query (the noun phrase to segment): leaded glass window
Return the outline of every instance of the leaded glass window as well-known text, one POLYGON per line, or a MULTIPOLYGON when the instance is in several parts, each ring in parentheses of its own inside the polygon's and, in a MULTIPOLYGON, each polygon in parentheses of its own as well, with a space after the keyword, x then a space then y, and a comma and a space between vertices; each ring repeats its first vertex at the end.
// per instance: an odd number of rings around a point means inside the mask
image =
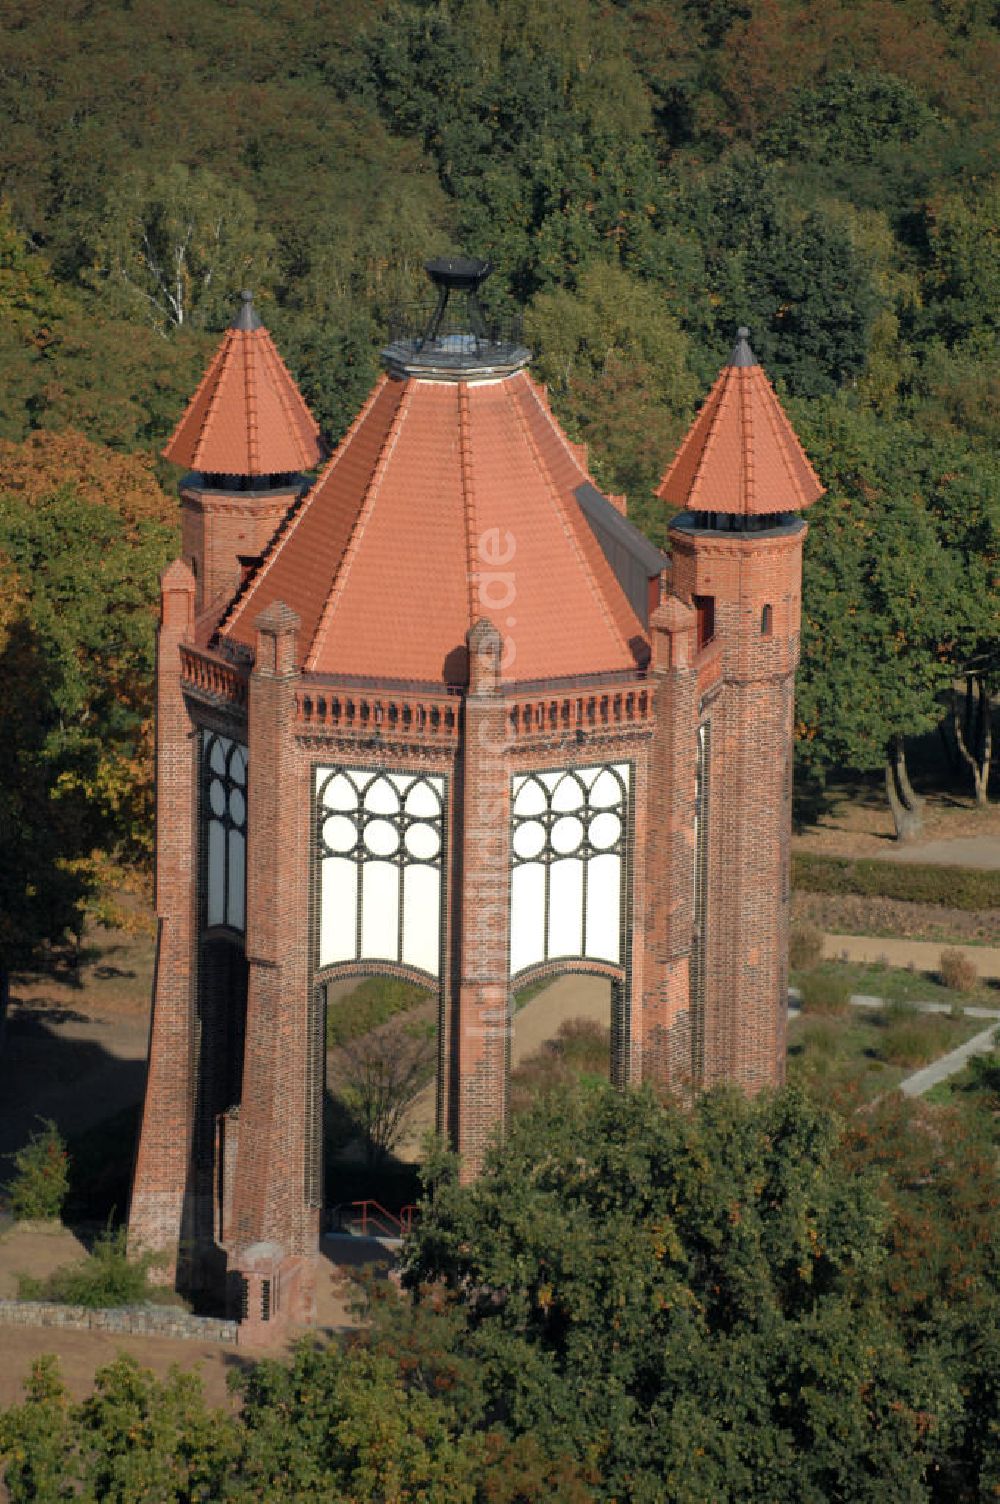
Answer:
POLYGON ((444 838, 444 779, 440 776, 343 767, 316 770, 316 806, 320 875, 319 965, 381 959, 414 967, 436 978, 440 970, 441 893, 444 838))
POLYGON ((248 757, 246 746, 216 733, 203 731, 202 815, 204 836, 205 920, 208 927, 224 925, 241 932, 245 930, 246 838, 248 757))
POLYGON ((512 976, 535 964, 557 958, 597 959, 621 965, 623 957, 624 881, 627 844, 630 769, 627 763, 538 772, 515 776, 512 782, 512 849, 510 971, 512 976))

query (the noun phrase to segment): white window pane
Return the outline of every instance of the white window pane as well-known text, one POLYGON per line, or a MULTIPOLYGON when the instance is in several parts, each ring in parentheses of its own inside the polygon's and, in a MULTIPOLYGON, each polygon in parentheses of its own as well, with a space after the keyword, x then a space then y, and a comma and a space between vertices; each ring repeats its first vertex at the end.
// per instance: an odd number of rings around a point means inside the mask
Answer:
POLYGON ((440 797, 435 791, 434 785, 438 780, 431 781, 421 779, 412 786, 406 796, 405 805, 406 811, 411 817, 432 818, 440 814, 440 797))
POLYGON ((583 806, 585 795, 584 790, 579 780, 573 774, 567 774, 560 779, 552 794, 552 808, 556 811, 563 812, 579 810, 583 806))
POLYGON ((245 926, 245 838, 241 831, 230 829, 228 836, 229 874, 227 923, 234 928, 243 930, 245 926))
POLYGON ((583 861, 571 858, 553 863, 550 868, 549 913, 549 956, 579 956, 582 952, 583 888, 583 861))
POLYGON ((209 737, 211 748, 210 757, 210 765, 213 771, 221 776, 225 776, 227 769, 227 754, 231 744, 230 740, 220 737, 209 737))
POLYGON ((621 858, 616 855, 595 856, 588 864, 587 885, 587 955, 617 963, 621 962, 620 945, 621 858))
POLYGON ((377 861, 367 861, 363 867, 362 936, 362 957, 398 960, 399 950, 399 872, 395 864, 377 861))
POLYGON ((510 966, 512 975, 545 959, 544 932, 545 905, 544 900, 545 867, 539 863, 530 863, 514 868, 511 878, 510 966))
POLYGON ((209 820, 208 826, 207 881, 208 888, 207 899, 207 922, 209 926, 225 923, 225 833, 223 825, 219 821, 209 820))
POLYGON ((435 868, 424 866, 409 866, 404 873, 403 961, 437 976, 439 971, 440 947, 440 874, 435 868))
POLYGON ((343 775, 339 773, 327 783, 323 791, 323 802, 326 807, 333 810, 347 812, 353 811, 357 808, 359 801, 358 793, 352 781, 343 775))
POLYGON ((364 799, 365 809, 371 812, 381 814, 394 814, 398 811, 400 804, 399 795, 390 780, 384 777, 380 777, 367 789, 364 799))
POLYGON ((320 965, 326 966, 337 962, 356 959, 357 888, 357 868, 354 862, 339 858, 326 858, 321 865, 320 965))
POLYGON ((546 809, 547 803, 545 790, 535 778, 523 777, 513 779, 513 789, 514 793, 513 810, 517 816, 539 815, 546 809))

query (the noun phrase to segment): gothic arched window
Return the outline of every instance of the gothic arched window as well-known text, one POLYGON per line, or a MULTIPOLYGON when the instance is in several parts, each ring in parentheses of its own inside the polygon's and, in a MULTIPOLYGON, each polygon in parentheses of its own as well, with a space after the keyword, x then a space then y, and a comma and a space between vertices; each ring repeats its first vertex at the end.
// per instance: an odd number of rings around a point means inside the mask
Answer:
POLYGON ((628 763, 538 772, 514 777, 512 787, 512 853, 510 970, 512 976, 534 964, 560 957, 603 960, 621 965, 623 953, 624 883, 630 769, 628 763))
POLYGON ((319 966, 377 958, 414 967, 436 977, 439 973, 442 860, 444 840, 444 779, 440 776, 342 767, 316 770, 316 810, 320 871, 319 966))

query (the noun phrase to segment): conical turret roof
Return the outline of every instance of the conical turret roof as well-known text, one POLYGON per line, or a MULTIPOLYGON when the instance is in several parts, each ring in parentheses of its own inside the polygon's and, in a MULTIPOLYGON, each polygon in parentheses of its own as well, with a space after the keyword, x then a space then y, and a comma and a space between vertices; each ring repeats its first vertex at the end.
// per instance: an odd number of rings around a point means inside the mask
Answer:
POLYGON ((729 363, 724 367, 656 491, 660 498, 682 509, 757 516, 804 509, 818 499, 824 491, 773 389, 749 346, 749 329, 741 328, 729 363))
POLYGON ((504 638, 503 678, 509 683, 634 669, 649 656, 644 634, 573 493, 590 481, 580 453, 561 432, 538 385, 521 368, 498 379, 435 379, 391 373, 382 377, 317 483, 278 536, 220 624, 219 636, 252 648, 257 615, 279 599, 300 615, 299 661, 306 673, 459 686, 467 682, 466 634, 478 619, 490 619, 504 638))
POLYGON ((202 380, 163 453, 168 460, 201 472, 248 477, 293 473, 313 468, 322 456, 318 426, 253 306, 251 293, 244 293, 241 309, 225 335, 202 380))

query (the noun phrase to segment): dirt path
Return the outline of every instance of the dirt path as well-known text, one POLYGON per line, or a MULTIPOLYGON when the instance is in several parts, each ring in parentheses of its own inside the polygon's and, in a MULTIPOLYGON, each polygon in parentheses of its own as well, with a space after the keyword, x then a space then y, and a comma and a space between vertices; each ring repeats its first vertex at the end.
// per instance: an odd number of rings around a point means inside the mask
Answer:
MULTIPOLYGON (((911 965, 918 971, 934 972, 938 970, 942 947, 940 943, 881 937, 825 934, 823 954, 827 959, 874 963, 886 963, 895 967, 905 968, 911 965)), ((1000 980, 1000 946, 964 945, 946 947, 958 950, 975 965, 981 979, 1000 980)))

